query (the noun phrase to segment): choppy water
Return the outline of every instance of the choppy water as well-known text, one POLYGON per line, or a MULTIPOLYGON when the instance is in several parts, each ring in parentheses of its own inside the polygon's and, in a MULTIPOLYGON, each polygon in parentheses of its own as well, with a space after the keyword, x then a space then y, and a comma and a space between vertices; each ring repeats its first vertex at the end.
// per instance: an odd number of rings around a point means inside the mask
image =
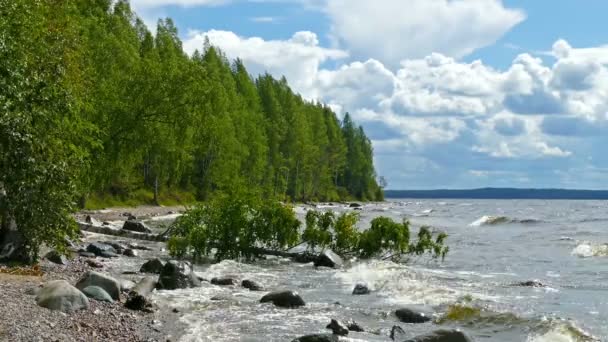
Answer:
MULTIPOLYGON (((442 327, 457 327, 467 332, 477 341, 608 341, 608 244, 608 202, 598 201, 490 200, 401 200, 379 204, 368 205, 361 211, 363 227, 375 216, 384 215, 397 219, 408 218, 414 226, 429 225, 445 230, 449 235, 450 253, 444 263, 430 262, 426 259, 413 259, 407 266, 384 261, 372 261, 355 263, 343 270, 319 269, 279 259, 250 264, 227 261, 215 265, 198 266, 196 271, 206 278, 225 275, 235 275, 242 279, 254 279, 271 290, 285 289, 298 291, 308 304, 305 308, 294 310, 279 309, 257 303, 262 294, 239 288, 220 287, 207 284, 203 288, 173 291, 160 291, 155 297, 164 305, 179 308, 184 314, 182 319, 189 327, 185 341, 288 341, 303 334, 327 332, 324 328, 331 318, 353 319, 371 333, 350 333, 352 341, 387 341, 390 328, 398 322, 391 312, 403 305, 417 305, 440 316, 457 303, 469 309, 470 316, 461 315, 442 324, 402 325, 410 336, 442 327), (352 289, 357 282, 366 282, 374 291, 370 296, 351 296, 352 289), (517 287, 511 284, 528 280, 537 280, 548 286, 542 288, 517 287), (210 300, 218 295, 225 300, 210 300)), ((298 214, 303 215, 305 208, 298 208, 298 214)), ((331 207, 338 211, 351 209, 331 207)))

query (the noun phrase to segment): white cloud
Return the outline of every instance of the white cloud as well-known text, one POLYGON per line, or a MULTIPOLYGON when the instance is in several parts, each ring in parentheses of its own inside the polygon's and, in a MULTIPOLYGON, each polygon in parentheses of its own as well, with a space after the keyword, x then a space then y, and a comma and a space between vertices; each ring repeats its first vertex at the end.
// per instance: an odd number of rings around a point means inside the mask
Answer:
POLYGON ((434 52, 458 58, 469 54, 477 49, 492 44, 513 27, 525 19, 525 14, 520 10, 504 8, 501 0, 391 0, 378 1, 357 0, 325 0, 325 10, 331 22, 332 33, 337 42, 359 56, 373 57, 391 66, 396 66, 404 58, 422 58, 434 52))
POLYGON ((251 20, 252 21, 258 23, 271 23, 276 22, 281 18, 275 17, 266 16, 262 16, 260 17, 254 17, 250 18, 251 20))

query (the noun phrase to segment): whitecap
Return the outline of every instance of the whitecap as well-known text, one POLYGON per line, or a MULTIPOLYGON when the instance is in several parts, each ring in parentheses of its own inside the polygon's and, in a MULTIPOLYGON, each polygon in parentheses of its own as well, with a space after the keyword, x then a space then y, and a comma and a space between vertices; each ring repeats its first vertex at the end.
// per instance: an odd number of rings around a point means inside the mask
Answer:
POLYGON ((608 256, 608 244, 594 244, 590 242, 581 242, 572 250, 571 254, 579 257, 586 258, 601 256, 608 256))
POLYGON ((495 216, 485 215, 483 216, 477 220, 471 223, 470 226, 474 226, 477 227, 487 225, 492 225, 504 223, 506 223, 510 220, 507 217, 503 216, 495 216))

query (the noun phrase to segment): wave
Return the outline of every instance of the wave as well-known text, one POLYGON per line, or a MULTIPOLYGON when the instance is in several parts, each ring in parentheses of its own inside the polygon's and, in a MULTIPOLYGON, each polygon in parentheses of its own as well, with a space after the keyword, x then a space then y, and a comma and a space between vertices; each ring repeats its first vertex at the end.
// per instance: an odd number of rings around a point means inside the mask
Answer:
POLYGON ((536 219, 518 219, 512 218, 505 216, 497 216, 485 215, 470 224, 470 226, 478 227, 480 226, 493 225, 508 224, 512 223, 527 224, 534 224, 542 222, 536 219))
POLYGON ((571 254, 580 257, 584 258, 597 257, 608 256, 608 244, 595 244, 587 241, 579 243, 572 251, 571 254))

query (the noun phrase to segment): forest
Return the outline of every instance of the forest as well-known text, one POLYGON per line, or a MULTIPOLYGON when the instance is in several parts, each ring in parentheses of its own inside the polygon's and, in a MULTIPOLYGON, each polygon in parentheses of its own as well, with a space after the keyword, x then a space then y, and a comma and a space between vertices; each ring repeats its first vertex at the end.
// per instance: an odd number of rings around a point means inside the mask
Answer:
POLYGON ((206 44, 191 56, 184 52, 176 27, 171 19, 160 19, 154 35, 125 0, 0 0, 0 139, 0 216, 4 233, 12 225, 19 226, 27 243, 34 241, 57 245, 76 229, 70 214, 77 208, 104 206, 113 200, 139 199, 143 203, 160 203, 169 197, 181 202, 205 201, 216 193, 242 187, 284 201, 382 200, 383 192, 376 179, 371 141, 347 113, 341 119, 326 105, 304 99, 290 88, 285 78, 277 79, 268 74, 252 76, 241 60, 230 61, 217 47, 206 44))

